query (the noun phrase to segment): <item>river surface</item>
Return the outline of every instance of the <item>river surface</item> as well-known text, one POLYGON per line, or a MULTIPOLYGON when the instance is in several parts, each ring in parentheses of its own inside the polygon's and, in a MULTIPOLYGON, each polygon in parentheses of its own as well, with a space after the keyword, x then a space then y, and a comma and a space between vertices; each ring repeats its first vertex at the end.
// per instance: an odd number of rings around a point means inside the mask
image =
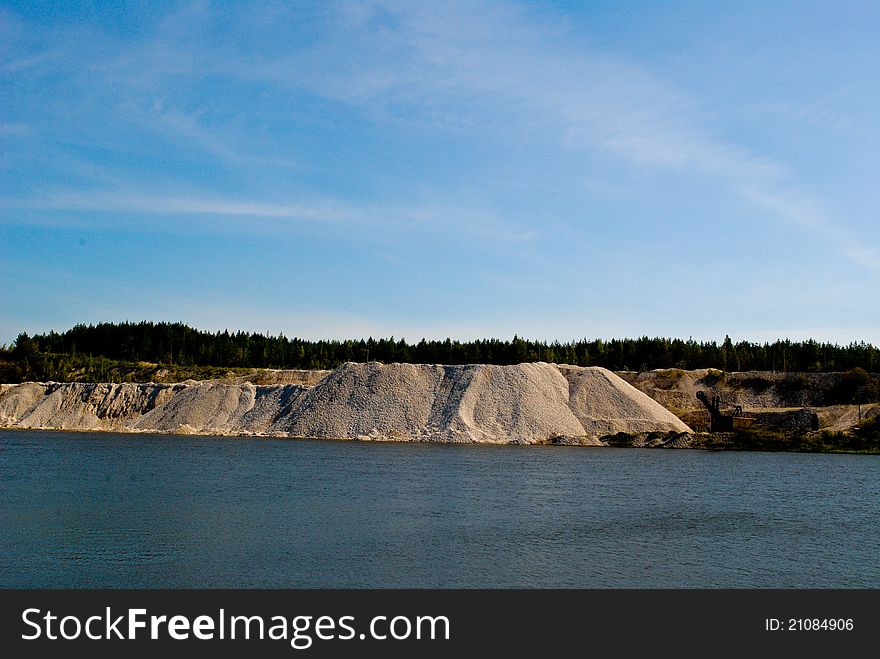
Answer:
POLYGON ((0 431, 0 587, 560 587, 605 588, 656 587, 880 588, 880 460, 878 456, 640 449, 404 444, 16 431, 0 431))

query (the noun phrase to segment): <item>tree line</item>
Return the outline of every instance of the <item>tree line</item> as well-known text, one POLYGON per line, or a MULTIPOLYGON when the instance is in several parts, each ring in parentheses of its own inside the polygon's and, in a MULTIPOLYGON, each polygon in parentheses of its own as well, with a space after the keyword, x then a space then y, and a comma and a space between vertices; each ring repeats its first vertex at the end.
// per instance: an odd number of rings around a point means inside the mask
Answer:
POLYGON ((330 369, 348 361, 365 361, 456 364, 469 363, 511 364, 540 361, 604 367, 613 370, 648 370, 658 368, 713 368, 725 371, 767 370, 772 371, 828 372, 860 368, 873 373, 880 367, 880 349, 863 341, 842 346, 826 342, 778 340, 772 343, 734 342, 727 336, 722 342, 662 338, 592 339, 564 342, 535 341, 516 336, 511 339, 485 339, 469 341, 423 339, 415 343, 393 338, 346 340, 309 340, 238 331, 207 332, 179 323, 137 322, 81 324, 60 333, 53 331, 32 336, 22 332, 11 346, 0 347, 0 359, 6 363, 6 381, 13 381, 29 372, 33 376, 40 376, 40 364, 50 364, 54 372, 92 359, 132 362, 146 362, 184 366, 309 369, 330 369))

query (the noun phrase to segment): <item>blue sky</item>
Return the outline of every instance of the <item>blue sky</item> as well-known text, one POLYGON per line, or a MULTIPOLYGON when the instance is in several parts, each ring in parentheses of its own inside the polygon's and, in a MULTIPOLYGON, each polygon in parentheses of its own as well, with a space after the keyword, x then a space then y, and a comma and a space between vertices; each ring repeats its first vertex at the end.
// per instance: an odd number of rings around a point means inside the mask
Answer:
POLYGON ((203 329, 240 329, 311 338, 379 337, 576 339, 649 335, 704 339, 880 341, 880 121, 880 40, 880 4, 873 2, 386 2, 0 3, 0 342, 10 342, 19 331, 63 330, 79 322, 156 320, 182 321, 203 329))

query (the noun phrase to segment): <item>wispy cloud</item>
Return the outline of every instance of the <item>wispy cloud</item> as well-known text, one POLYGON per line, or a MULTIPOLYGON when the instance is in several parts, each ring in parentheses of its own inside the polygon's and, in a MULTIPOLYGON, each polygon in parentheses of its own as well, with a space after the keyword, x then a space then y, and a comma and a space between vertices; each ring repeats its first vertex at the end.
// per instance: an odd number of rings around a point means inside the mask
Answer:
MULTIPOLYGON (((476 142, 486 138, 602 155, 644 169, 712 177, 755 208, 827 239, 841 257, 875 271, 880 267, 880 253, 860 240, 834 212, 834 204, 805 192, 792 165, 768 154, 738 146, 714 129, 715 119, 697 91, 674 87, 649 65, 597 49, 575 31, 564 16, 542 5, 487 1, 421 2, 381 0, 327 4, 309 14, 309 33, 300 36, 296 7, 259 4, 220 10, 205 2, 184 3, 135 41, 100 33, 100 54, 82 53, 82 30, 43 52, 27 52, 10 59, 5 68, 55 68, 60 61, 95 87, 115 89, 129 120, 167 136, 170 143, 186 143, 240 170, 274 160, 253 146, 247 128, 232 134, 205 120, 211 104, 194 107, 178 99, 190 83, 213 80, 271 87, 273 100, 293 99, 304 90, 317 97, 347 104, 382 122, 416 123, 421 128, 467 134, 476 142), (256 48, 252 44, 282 38, 285 47, 256 48), (222 20, 236 22, 236 30, 224 33, 222 20)), ((290 204, 204 196, 158 195, 112 191, 95 194, 65 193, 41 198, 32 207, 87 210, 122 210, 134 213, 189 214, 284 218, 294 221, 409 226, 448 226, 451 230, 508 239, 530 240, 535 229, 514 227, 510 216, 450 202, 394 206, 378 201, 358 205, 338 201, 290 204)))
POLYGON ((169 135, 174 139, 187 141, 207 153, 221 160, 236 163, 242 163, 245 159, 241 153, 213 131, 209 130, 202 125, 197 114, 188 114, 172 108, 165 108, 163 103, 157 99, 148 112, 130 106, 126 108, 129 117, 136 116, 145 124, 169 135))
POLYGON ((326 202, 309 205, 287 205, 235 200, 218 197, 176 197, 159 193, 151 194, 129 191, 94 192, 64 192, 45 195, 36 200, 0 200, 0 206, 8 208, 26 208, 30 209, 111 212, 123 212, 136 214, 191 215, 220 215, 254 217, 284 218, 314 222, 332 222, 356 220, 360 214, 357 209, 347 208, 333 202, 326 202))
POLYGON ((32 127, 27 124, 21 123, 12 123, 8 124, 0 124, 0 137, 9 137, 26 136, 32 133, 33 131, 32 127))
POLYGON ((880 253, 860 245, 851 229, 823 207, 825 202, 797 189, 797 173, 789 165, 770 156, 736 146, 712 133, 712 118, 695 95, 665 84, 651 71, 632 62, 597 51, 576 40, 560 17, 528 6, 491 2, 443 3, 414 3, 391 0, 344 6, 335 37, 327 37, 317 48, 297 51, 286 59, 267 61, 231 56, 213 64, 227 75, 304 87, 329 97, 382 112, 384 116, 410 122, 417 119, 438 129, 468 130, 554 142, 569 148, 603 152, 640 166, 712 176, 727 184, 733 194, 776 217, 829 238, 840 256, 872 270, 878 269, 880 253), (357 58, 337 56, 356 47, 360 53, 357 58), (321 58, 347 65, 322 66, 321 58))
POLYGON ((241 169, 260 167, 281 167, 298 171, 304 168, 303 164, 291 158, 265 154, 252 136, 225 124, 220 127, 207 127, 203 111, 186 111, 167 103, 161 98, 149 99, 149 94, 146 101, 128 99, 119 106, 118 112, 126 121, 152 133, 160 135, 178 148, 188 147, 205 154, 222 164, 241 169))
POLYGON ((436 232, 453 232, 495 242, 513 243, 530 241, 536 236, 533 231, 513 228, 488 211, 449 204, 425 205, 350 204, 333 199, 314 200, 308 203, 290 204, 227 198, 216 196, 179 196, 158 191, 151 194, 129 190, 109 191, 65 191, 42 194, 36 199, 0 198, 0 208, 14 209, 114 213, 175 216, 182 218, 189 216, 221 216, 246 219, 267 218, 315 224, 347 226, 353 228, 366 228, 382 233, 394 233, 410 230, 426 230, 436 232))
POLYGON ((755 204, 767 208, 779 217, 795 226, 808 230, 826 239, 838 252, 851 261, 876 272, 880 273, 880 252, 859 242, 849 233, 833 221, 830 214, 824 209, 825 203, 821 200, 799 191, 789 191, 779 188, 774 189, 754 184, 742 187, 742 194, 755 204))

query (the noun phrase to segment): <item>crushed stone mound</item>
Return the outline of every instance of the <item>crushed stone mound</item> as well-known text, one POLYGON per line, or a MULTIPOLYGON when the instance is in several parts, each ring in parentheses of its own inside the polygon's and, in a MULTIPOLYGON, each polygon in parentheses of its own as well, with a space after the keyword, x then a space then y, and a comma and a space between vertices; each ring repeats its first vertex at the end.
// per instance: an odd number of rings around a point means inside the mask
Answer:
POLYGON ((587 434, 602 436, 620 432, 631 433, 655 432, 659 429, 680 432, 690 432, 689 428, 677 417, 646 394, 636 389, 608 370, 597 367, 572 367, 563 365, 558 368, 568 380, 571 408, 587 434))
POLYGON ((470 384, 464 392, 458 405, 458 414, 453 418, 452 429, 477 442, 493 442, 505 437, 510 441, 531 443, 536 441, 549 440, 557 436, 582 436, 586 434, 569 405, 568 383, 558 368, 550 364, 531 363, 512 366, 481 365, 475 367, 470 384))
POLYGON ((18 385, 4 385, 0 394, 0 424, 9 426, 13 426, 30 416, 34 409, 45 396, 47 385, 40 383, 28 382, 18 385))
POLYGON ((180 385, 88 383, 25 383, 3 391, 0 395, 0 424, 13 427, 73 430, 127 430, 126 422, 170 400, 180 385))
POLYGON ((305 437, 349 439, 354 438, 413 439, 426 424, 430 413, 434 390, 442 367, 425 365, 397 364, 387 366, 377 363, 360 364, 348 363, 337 369, 309 391, 273 425, 272 430, 285 432, 293 436, 305 437))
POLYGON ((185 387, 165 404, 150 411, 131 424, 130 428, 167 432, 178 432, 185 427, 191 428, 193 432, 200 432, 221 434, 232 430, 240 425, 242 416, 253 407, 255 396, 255 386, 251 384, 235 385, 204 383, 185 387))
POLYGON ((665 408, 609 371, 601 368, 532 363, 509 366, 384 364, 346 363, 311 385, 291 384, 257 386, 252 383, 188 382, 171 385, 133 384, 28 383, 0 389, 0 424, 8 427, 234 435, 244 434, 319 438, 411 441, 501 443, 543 443, 601 445, 600 437, 616 433, 690 432, 689 428, 665 408))

